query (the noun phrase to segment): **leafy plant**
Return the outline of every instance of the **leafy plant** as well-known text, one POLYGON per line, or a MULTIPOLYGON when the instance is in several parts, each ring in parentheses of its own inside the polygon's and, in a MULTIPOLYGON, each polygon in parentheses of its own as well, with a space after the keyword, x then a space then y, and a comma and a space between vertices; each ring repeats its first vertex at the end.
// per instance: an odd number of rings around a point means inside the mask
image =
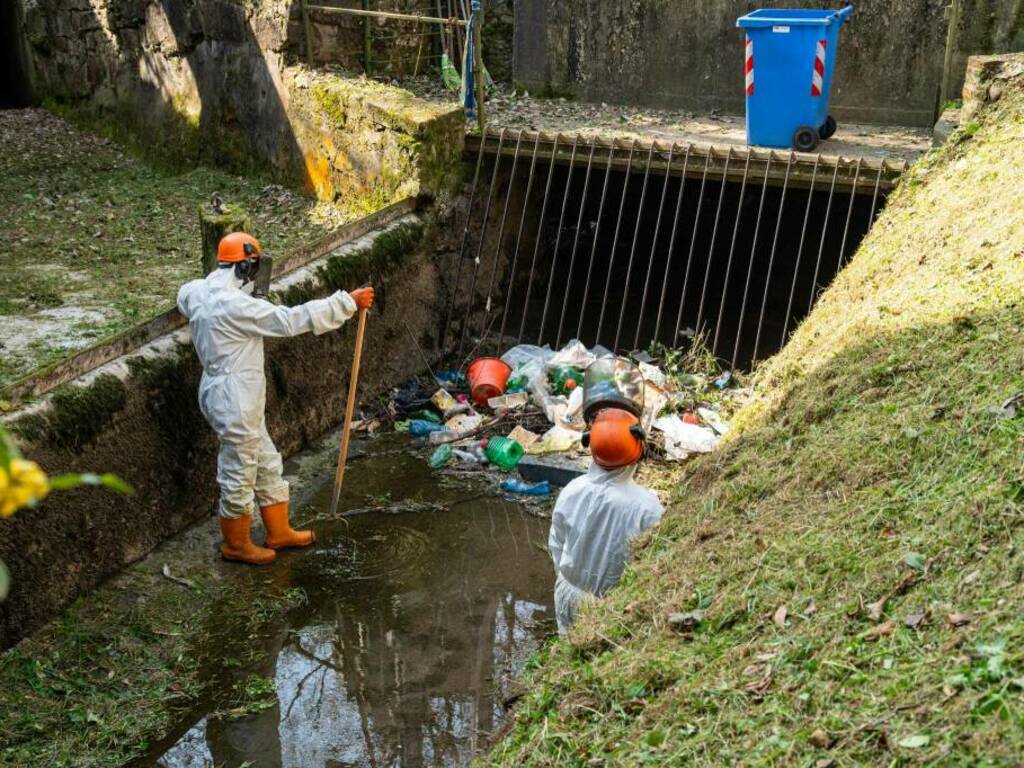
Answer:
MULTIPOLYGON (((103 487, 125 494, 133 494, 131 486, 115 475, 109 473, 103 474, 86 473, 82 474, 63 474, 50 477, 34 462, 23 458, 7 432, 0 426, 0 517, 8 518, 20 509, 33 507, 43 500, 51 491, 61 491, 85 485, 103 487)), ((8 570, 0 559, 0 602, 7 597, 10 581, 8 570)))

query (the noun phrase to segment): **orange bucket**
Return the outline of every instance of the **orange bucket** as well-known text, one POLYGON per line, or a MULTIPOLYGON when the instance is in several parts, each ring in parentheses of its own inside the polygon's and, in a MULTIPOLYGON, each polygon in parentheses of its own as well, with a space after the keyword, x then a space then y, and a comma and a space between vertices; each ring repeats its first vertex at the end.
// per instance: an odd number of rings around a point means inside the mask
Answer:
POLYGON ((511 367, 500 359, 491 357, 477 358, 468 368, 467 375, 473 399, 478 405, 486 406, 490 398, 498 397, 505 392, 507 383, 512 371, 511 367))

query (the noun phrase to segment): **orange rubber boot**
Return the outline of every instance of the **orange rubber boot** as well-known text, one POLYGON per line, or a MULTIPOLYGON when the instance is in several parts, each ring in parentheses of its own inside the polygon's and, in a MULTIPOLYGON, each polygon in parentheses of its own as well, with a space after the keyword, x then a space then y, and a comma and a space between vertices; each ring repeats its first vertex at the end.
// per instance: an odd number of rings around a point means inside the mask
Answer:
POLYGON ((221 548, 222 556, 225 560, 241 562, 256 565, 265 565, 274 561, 276 554, 273 550, 258 546, 253 544, 250 537, 250 531, 252 519, 249 515, 236 518, 230 518, 220 517, 220 524, 224 542, 221 548))
POLYGON ((296 531, 289 525, 289 502, 281 502, 260 508, 266 532, 265 546, 275 550, 285 548, 309 546, 315 542, 315 536, 313 531, 307 530, 296 531))

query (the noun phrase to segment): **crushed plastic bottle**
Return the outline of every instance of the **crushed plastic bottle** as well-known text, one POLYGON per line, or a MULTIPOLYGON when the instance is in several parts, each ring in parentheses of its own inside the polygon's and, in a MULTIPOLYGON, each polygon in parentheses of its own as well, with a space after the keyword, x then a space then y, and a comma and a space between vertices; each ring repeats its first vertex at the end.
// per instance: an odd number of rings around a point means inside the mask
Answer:
POLYGON ((544 496, 549 495, 551 491, 550 484, 547 480, 536 483, 529 483, 522 480, 514 479, 507 479, 501 483, 501 489, 506 492, 523 495, 538 496, 544 496))
POLYGON ((446 465, 451 459, 453 454, 453 450, 450 444, 443 444, 435 450, 430 459, 430 466, 435 469, 439 469, 446 465))
POLYGON ((478 466, 482 464, 479 457, 473 452, 460 449, 452 449, 452 455, 461 462, 474 466, 478 466))

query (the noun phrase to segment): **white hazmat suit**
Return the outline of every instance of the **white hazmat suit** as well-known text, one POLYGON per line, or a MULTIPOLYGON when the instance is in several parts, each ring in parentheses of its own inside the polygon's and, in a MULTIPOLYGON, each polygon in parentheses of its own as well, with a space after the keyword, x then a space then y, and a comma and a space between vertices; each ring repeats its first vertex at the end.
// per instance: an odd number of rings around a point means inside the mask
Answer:
POLYGON ((233 268, 219 268, 203 279, 191 281, 180 288, 176 306, 189 321, 193 343, 203 368, 199 391, 199 409, 220 439, 217 478, 221 493, 218 513, 228 519, 252 515, 254 498, 261 507, 289 501, 289 487, 282 477, 282 460, 268 433, 264 416, 266 389, 263 337, 291 337, 310 332, 320 334, 338 328, 356 312, 356 302, 344 291, 294 307, 278 306, 245 293, 233 268))
POLYGON ((548 546, 556 569, 555 610, 559 633, 563 635, 575 621, 579 602, 588 595, 603 596, 621 577, 629 552, 629 540, 659 522, 664 510, 654 493, 634 482, 637 464, 607 471, 595 463, 587 474, 570 482, 559 495, 552 517, 548 546))

